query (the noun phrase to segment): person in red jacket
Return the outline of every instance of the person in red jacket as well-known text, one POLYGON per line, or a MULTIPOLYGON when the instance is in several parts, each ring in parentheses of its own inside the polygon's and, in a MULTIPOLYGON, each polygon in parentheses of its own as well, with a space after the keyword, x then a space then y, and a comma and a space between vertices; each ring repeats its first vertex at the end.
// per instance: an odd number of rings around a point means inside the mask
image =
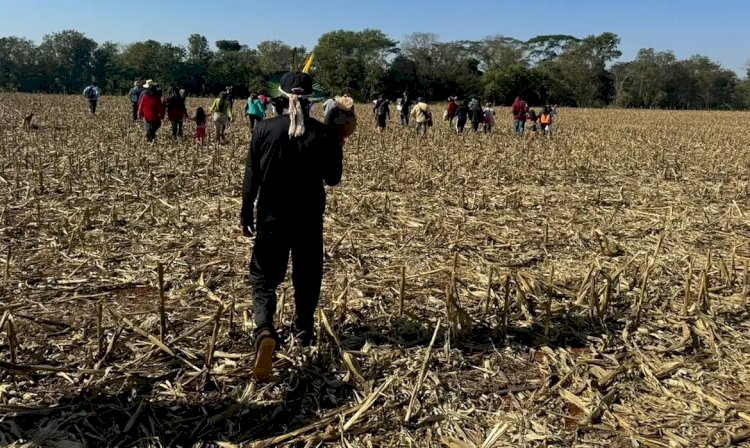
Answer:
POLYGON ((446 112, 446 118, 450 125, 455 117, 457 109, 457 105, 455 101, 454 97, 449 97, 448 100, 448 104, 446 112))
POLYGON ((523 135, 524 131, 524 125, 526 120, 526 116, 528 111, 528 107, 527 103, 522 100, 519 95, 517 96, 512 106, 512 113, 514 120, 514 132, 518 135, 523 135))
POLYGON ((165 115, 165 110, 161 96, 158 90, 157 84, 150 80, 144 85, 145 91, 139 103, 138 114, 139 118, 144 119, 144 125, 146 136, 148 142, 153 142, 156 137, 156 133, 160 127, 165 115))

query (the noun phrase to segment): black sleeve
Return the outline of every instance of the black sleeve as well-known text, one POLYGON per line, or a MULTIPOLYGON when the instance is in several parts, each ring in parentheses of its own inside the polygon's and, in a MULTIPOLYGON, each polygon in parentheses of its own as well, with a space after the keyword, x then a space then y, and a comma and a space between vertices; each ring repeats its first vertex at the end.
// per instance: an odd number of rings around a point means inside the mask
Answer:
POLYGON ((243 193, 240 220, 241 225, 253 227, 254 205, 260 186, 261 178, 259 165, 260 161, 259 153, 261 149, 259 144, 260 138, 260 128, 258 126, 253 132, 251 142, 246 160, 243 184, 243 193))
POLYGON ((343 169, 343 150, 342 145, 339 141, 334 132, 327 132, 324 140, 324 147, 322 148, 323 160, 323 179, 326 185, 331 186, 338 185, 341 181, 343 169))

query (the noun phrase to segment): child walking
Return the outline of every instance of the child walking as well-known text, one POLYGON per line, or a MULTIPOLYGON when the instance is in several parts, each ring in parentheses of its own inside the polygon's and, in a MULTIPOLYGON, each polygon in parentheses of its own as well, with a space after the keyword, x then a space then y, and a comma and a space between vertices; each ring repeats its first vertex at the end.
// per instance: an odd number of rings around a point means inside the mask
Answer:
POLYGON ((195 143, 203 144, 206 137, 207 129, 207 119, 205 111, 202 107, 198 107, 194 117, 187 117, 192 120, 196 122, 196 127, 194 135, 194 139, 195 143))

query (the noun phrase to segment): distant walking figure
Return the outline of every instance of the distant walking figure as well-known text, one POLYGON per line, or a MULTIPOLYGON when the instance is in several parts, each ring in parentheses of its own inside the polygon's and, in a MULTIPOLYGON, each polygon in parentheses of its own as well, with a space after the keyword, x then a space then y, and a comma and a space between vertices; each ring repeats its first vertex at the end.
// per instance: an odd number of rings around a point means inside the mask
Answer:
POLYGON ((373 111, 375 115, 377 126, 380 132, 382 132, 385 130, 387 121, 390 117, 390 109, 388 100, 383 98, 382 94, 374 104, 373 111))
POLYGON ((144 120, 144 126, 147 142, 155 142, 157 132, 165 115, 165 111, 161 96, 159 92, 157 84, 150 80, 144 86, 145 91, 139 103, 138 116, 144 120))
POLYGON ((131 103, 132 109, 132 117, 133 121, 138 121, 138 109, 139 101, 143 92, 143 88, 140 81, 136 80, 133 87, 128 94, 131 103))
POLYGON ((426 135, 429 127, 432 125, 432 114, 429 107, 425 102, 424 98, 420 97, 417 100, 417 104, 412 107, 410 114, 411 116, 417 124, 417 135, 426 135))
POLYGON ((478 132, 479 126, 484 120, 484 113, 483 109, 479 100, 475 98, 471 100, 470 104, 469 109, 470 120, 472 124, 472 129, 474 133, 478 132))
POLYGON ((511 110, 513 116, 514 122, 514 132, 518 135, 523 135, 524 131, 524 127, 528 110, 528 106, 520 97, 516 97, 511 110))
POLYGON ((491 133, 492 128, 494 121, 494 116, 495 112, 492 106, 492 103, 487 103, 483 111, 484 113, 484 125, 483 127, 484 133, 491 133))
POLYGON ((180 94, 178 89, 172 84, 167 90, 164 100, 164 104, 167 116, 171 123, 172 139, 176 139, 183 136, 183 122, 186 112, 184 97, 180 94))
POLYGON ((251 132, 257 123, 261 122, 265 116, 265 106, 263 102, 259 97, 258 93, 252 93, 247 100, 246 108, 246 112, 248 119, 251 132))
POLYGON ((216 138, 219 143, 225 142, 225 131, 231 119, 232 111, 232 107, 228 93, 224 91, 220 93, 219 97, 215 99, 208 113, 213 113, 213 118, 216 130, 216 138))
POLYGON ((92 115, 96 114, 97 104, 100 95, 100 91, 98 87, 98 84, 95 80, 92 84, 86 87, 83 92, 83 96, 87 99, 89 106, 90 111, 92 115))
POLYGON ((456 131, 459 133, 463 133, 469 114, 469 110, 464 101, 456 109, 455 118, 456 116, 456 131))

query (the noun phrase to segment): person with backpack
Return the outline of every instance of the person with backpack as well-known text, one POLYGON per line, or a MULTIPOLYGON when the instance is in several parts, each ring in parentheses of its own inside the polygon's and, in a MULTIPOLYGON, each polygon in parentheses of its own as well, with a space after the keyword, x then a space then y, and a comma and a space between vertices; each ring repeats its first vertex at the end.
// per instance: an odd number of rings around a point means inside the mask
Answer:
POLYGON ((426 135, 429 127, 432 126, 432 112, 422 96, 417 99, 417 104, 412 107, 410 114, 411 116, 417 124, 416 130, 418 135, 426 135))
POLYGON ((514 121, 514 131, 518 136, 523 135, 524 131, 524 127, 528 110, 528 105, 518 96, 517 96, 512 106, 511 110, 514 121))
POLYGON ((389 101, 380 95, 374 104, 373 111, 375 115, 377 127, 381 133, 385 130, 387 121, 390 117, 390 112, 389 101))
POLYGON ((132 111, 132 117, 134 122, 138 120, 138 108, 139 102, 143 89, 139 80, 136 80, 133 87, 130 90, 128 94, 131 103, 132 111))
POLYGON ((477 133, 479 128, 480 123, 484 122, 484 112, 481 103, 478 99, 475 98, 471 100, 469 108, 469 114, 473 132, 477 133))
POLYGON ((176 139, 183 136, 183 121, 187 112, 185 105, 185 101, 183 97, 175 86, 171 85, 167 90, 164 101, 167 117, 171 123, 172 139, 176 139))
POLYGON ((486 103, 486 106, 483 111, 484 119, 483 130, 485 134, 491 133, 492 127, 494 123, 494 118, 495 112, 493 106, 492 108, 492 103, 486 103))
POLYGON ((255 238, 250 265, 250 273, 255 323, 255 358, 253 373, 257 381, 267 381, 272 371, 273 356, 279 338, 274 323, 277 302, 276 290, 285 278, 290 252, 292 260, 295 313, 291 334, 303 346, 310 346, 315 342, 314 319, 320 295, 323 272, 323 221, 326 199, 325 185, 334 186, 341 182, 343 165, 343 139, 333 126, 324 124, 309 116, 308 96, 313 94, 313 79, 306 73, 297 72, 284 74, 280 81, 280 90, 284 96, 274 101, 280 116, 260 122, 253 132, 245 166, 239 227, 243 236, 255 238))
POLYGON ((249 122, 251 132, 256 124, 260 122, 264 119, 265 115, 265 106, 261 100, 258 94, 254 92, 248 97, 246 106, 245 107, 246 112, 249 122))
POLYGON ((144 119, 144 126, 147 142, 154 142, 156 138, 156 134, 161 125, 161 123, 165 116, 165 111, 160 92, 156 83, 149 79, 143 86, 145 90, 140 99, 138 111, 138 117, 144 119))
POLYGON ((98 87, 98 84, 95 80, 92 84, 86 87, 83 92, 83 96, 87 99, 89 106, 90 111, 92 115, 96 115, 97 103, 100 95, 100 91, 98 87))
POLYGON ((469 114, 469 109, 464 100, 456 109, 455 113, 456 123, 456 131, 459 133, 463 133, 469 114))

